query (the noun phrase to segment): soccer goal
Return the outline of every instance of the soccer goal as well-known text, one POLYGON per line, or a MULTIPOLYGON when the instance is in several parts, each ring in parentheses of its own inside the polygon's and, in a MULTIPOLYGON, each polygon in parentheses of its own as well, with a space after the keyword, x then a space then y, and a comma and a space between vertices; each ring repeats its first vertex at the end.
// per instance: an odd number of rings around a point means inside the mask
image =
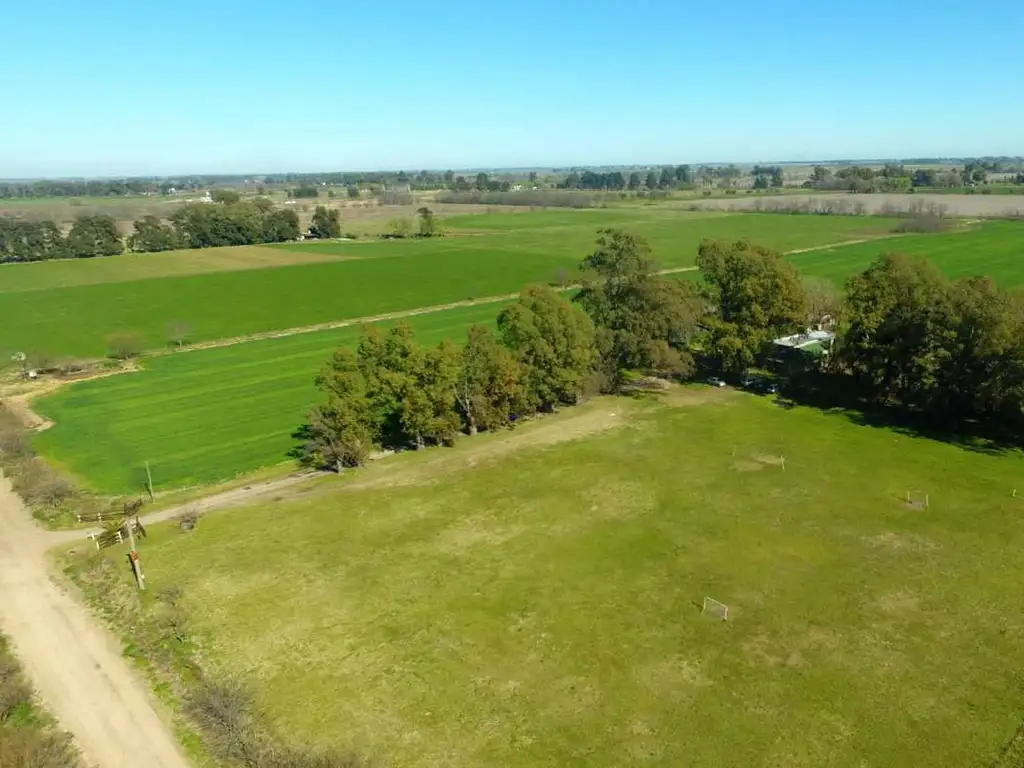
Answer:
POLYGON ((728 620, 729 607, 723 603, 706 596, 703 601, 702 613, 707 613, 724 621, 728 620))
POLYGON ((921 491, 913 491, 907 490, 906 503, 908 508, 919 510, 924 510, 929 508, 929 494, 921 491))

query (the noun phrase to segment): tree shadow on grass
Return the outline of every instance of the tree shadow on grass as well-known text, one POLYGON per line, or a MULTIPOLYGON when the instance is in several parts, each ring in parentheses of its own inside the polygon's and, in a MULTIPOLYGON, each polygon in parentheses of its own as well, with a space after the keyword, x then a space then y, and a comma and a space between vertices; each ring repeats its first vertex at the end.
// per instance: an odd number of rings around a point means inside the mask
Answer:
POLYGON ((778 400, 781 407, 790 408, 798 405, 816 408, 825 412, 841 414, 853 423, 862 426, 887 429, 908 437, 919 437, 952 444, 969 451, 993 455, 999 455, 1024 448, 1024 435, 1022 431, 1022 419, 997 419, 963 418, 938 421, 932 416, 900 406, 873 403, 860 392, 851 377, 834 374, 810 373, 791 380, 778 400))

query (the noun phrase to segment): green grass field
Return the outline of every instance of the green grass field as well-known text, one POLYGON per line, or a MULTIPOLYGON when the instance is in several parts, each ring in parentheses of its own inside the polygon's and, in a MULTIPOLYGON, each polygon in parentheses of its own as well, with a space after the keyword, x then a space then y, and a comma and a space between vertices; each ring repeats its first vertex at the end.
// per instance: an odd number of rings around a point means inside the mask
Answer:
POLYGON ((1010 221, 994 221, 951 233, 906 235, 882 242, 847 246, 791 255, 790 260, 803 272, 842 282, 863 269, 883 252, 900 252, 916 258, 927 258, 949 277, 960 278, 986 275, 1002 285, 1013 286, 1024 284, 1024 222, 1010 221))
MULTIPOLYGON (((513 214, 455 219, 448 226, 486 233, 424 241, 313 244, 257 249, 254 259, 260 269, 241 269, 237 258, 227 258, 227 268, 206 274, 169 275, 175 268, 166 266, 162 277, 86 285, 70 284, 84 279, 84 267, 102 264, 32 264, 0 267, 0 315, 16 320, 0 325, 0 352, 5 360, 13 350, 57 356, 100 356, 108 352, 107 338, 113 333, 138 332, 146 349, 166 346, 168 324, 179 320, 191 327, 194 341, 234 337, 518 291, 524 283, 553 281, 561 270, 571 274, 593 246, 596 230, 603 226, 624 226, 651 239, 657 261, 667 267, 692 264, 702 238, 749 238, 783 250, 821 245, 888 232, 893 222, 882 219, 748 215, 695 214, 651 209, 513 214), (277 250, 282 261, 312 259, 320 262, 269 268, 263 252, 277 250), (321 261, 334 255, 358 257, 350 260, 321 261), (69 284, 54 285, 65 276, 69 284)), ((225 261, 216 249, 199 253, 149 254, 121 257, 107 273, 115 276, 117 265, 132 259, 189 263, 182 271, 194 270, 197 258, 225 261)))
POLYGON ((208 670, 249 682, 277 730, 299 740, 361 750, 383 764, 410 766, 828 766, 988 766, 1024 718, 1019 586, 1024 578, 1024 500, 1010 498, 1024 470, 1020 455, 993 456, 853 423, 844 416, 800 408, 788 411, 755 396, 696 388, 675 393, 664 403, 604 398, 501 434, 465 439, 455 447, 390 458, 341 480, 323 482, 296 498, 208 516, 190 536, 171 526, 155 527, 141 548, 151 591, 179 586, 208 670), (705 595, 730 605, 729 622, 714 620, 699 611, 705 595), (929 510, 909 510, 903 500, 908 488, 930 493, 929 510))
MULTIPOLYGON (((56 426, 38 437, 38 450, 96 490, 115 493, 134 491, 140 486, 145 460, 151 462, 157 487, 165 489, 220 480, 287 460, 287 452, 296 444, 290 437, 318 396, 311 380, 336 345, 355 342, 357 328, 345 328, 208 350, 193 351, 146 360, 144 372, 71 385, 37 402, 38 410, 56 422, 56 426)), ((1008 284, 1024 283, 1024 259, 1014 260, 1024 236, 1024 224, 994 221, 969 231, 939 235, 911 235, 886 241, 793 255, 792 260, 805 272, 839 280, 865 267, 884 250, 902 250, 922 256, 933 254, 940 267, 955 275, 989 273, 1008 284)), ((500 307, 492 304, 412 318, 410 322, 430 343, 443 338, 461 339, 472 322, 492 323, 500 307)), ((406 301, 415 301, 416 285, 410 285, 406 301)), ((493 217, 505 222, 521 215, 493 217)), ((382 259, 367 259, 364 264, 382 263, 382 259)))
POLYGON ((54 289, 111 283, 118 283, 230 271, 263 269, 273 267, 290 266, 359 257, 357 253, 325 253, 310 249, 283 250, 264 246, 240 246, 212 249, 201 249, 149 254, 134 253, 95 259, 71 259, 48 262, 0 265, 0 294, 29 291, 46 291, 54 289))
MULTIPOLYGON (((144 371, 76 383, 36 402, 35 408, 56 424, 36 437, 36 446, 50 461, 75 475, 83 485, 104 493, 138 492, 145 480, 145 462, 149 460, 155 488, 165 489, 229 479, 240 473, 287 461, 289 451, 299 443, 291 437, 319 396, 312 379, 336 346, 356 343, 360 328, 348 327, 218 348, 173 354, 147 360, 144 371)), ((421 341, 432 344, 446 338, 461 338, 472 323, 493 323, 502 305, 489 304, 408 318, 421 341)))

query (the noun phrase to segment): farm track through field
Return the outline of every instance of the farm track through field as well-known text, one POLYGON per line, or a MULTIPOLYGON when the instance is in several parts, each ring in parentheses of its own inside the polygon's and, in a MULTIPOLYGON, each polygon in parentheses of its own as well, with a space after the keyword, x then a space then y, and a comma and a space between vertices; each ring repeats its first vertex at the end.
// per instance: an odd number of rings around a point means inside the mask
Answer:
MULTIPOLYGON (((46 552, 55 547, 81 543, 91 530, 45 531, 39 527, 5 478, 0 481, 0 623, 44 705, 73 736, 89 765, 104 768, 143 766, 147 768, 187 768, 188 762, 182 754, 170 729, 155 709, 143 683, 130 668, 120 649, 120 641, 109 632, 67 591, 52 580, 46 552)), ((291 487, 317 477, 319 473, 304 473, 222 492, 142 517, 144 524, 171 519, 186 511, 204 512, 244 504, 271 494, 281 494, 291 487)))
POLYGON ((7 479, 0 480, 0 619, 17 655, 46 708, 72 733, 88 764, 103 768, 142 766, 149 768, 186 768, 188 764, 167 725, 156 712, 142 682, 133 673, 120 650, 118 641, 75 599, 51 579, 46 554, 47 549, 61 542, 61 538, 38 528, 7 479))
MULTIPOLYGON (((519 296, 519 292, 495 295, 399 311, 292 328, 196 343, 181 349, 155 350, 147 354, 152 357, 231 346, 248 342, 287 337, 302 334, 394 320, 446 311, 514 300, 519 296)), ((867 243, 872 241, 906 236, 905 233, 893 233, 873 237, 863 238, 786 251, 783 255, 795 255, 809 252, 867 243)), ((685 266, 659 270, 657 274, 666 275, 697 271, 697 266, 685 266)), ((581 288, 581 284, 572 284, 555 289, 561 293, 581 288)))

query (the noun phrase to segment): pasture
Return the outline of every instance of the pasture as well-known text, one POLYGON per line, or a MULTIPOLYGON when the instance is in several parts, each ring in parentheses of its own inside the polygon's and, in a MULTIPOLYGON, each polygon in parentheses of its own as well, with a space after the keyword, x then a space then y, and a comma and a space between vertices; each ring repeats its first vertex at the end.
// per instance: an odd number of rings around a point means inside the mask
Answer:
MULTIPOLYGON (((74 384, 37 401, 37 409, 57 425, 38 436, 37 447, 48 458, 77 476, 84 485, 103 492, 120 493, 138 490, 147 459, 153 466, 155 486, 164 489, 228 479, 240 473, 284 462, 296 442, 290 437, 318 396, 311 380, 336 345, 355 342, 359 329, 351 327, 211 349, 181 352, 146 360, 142 372, 74 384)), ((1014 222, 992 222, 963 231, 937 235, 909 235, 884 241, 796 254, 789 257, 804 272, 840 281, 864 267, 885 250, 902 250, 916 255, 933 257, 942 269, 953 274, 990 274, 1007 284, 1024 284, 1024 225, 1014 222)), ((493 303, 410 318, 409 323, 430 343, 447 337, 459 341, 472 323, 491 324, 501 306, 493 303)), ((512 224, 521 214, 497 217, 512 224)))
POLYGON ((748 238, 785 251, 886 234, 894 226, 891 220, 837 217, 743 216, 650 209, 508 214, 455 219, 447 225, 466 234, 431 240, 304 244, 237 250, 226 259, 215 250, 115 257, 106 273, 113 282, 83 284, 86 266, 104 268, 102 264, 47 263, 0 266, 0 314, 18 321, 0 326, 0 355, 6 360, 14 350, 50 356, 102 357, 108 350, 107 338, 114 333, 137 333, 144 349, 167 347, 169 324, 185 323, 195 342, 268 332, 518 291, 525 282, 549 282, 574 274, 579 261, 592 248, 597 228, 622 225, 650 239, 656 259, 665 267, 692 265, 699 242, 706 237, 733 239, 748 238), (135 259, 165 264, 162 276, 119 281, 119 266, 135 259), (224 268, 197 275, 196 265, 205 256, 224 268), (243 268, 248 253, 258 268, 243 268), (187 262, 179 274, 174 261, 187 262), (267 249, 279 255, 265 258, 267 249))
POLYGON ((989 766, 1024 717, 1020 685, 1022 619, 1018 586, 1024 578, 1024 500, 1010 498, 1024 468, 1021 456, 978 453, 806 408, 787 410, 754 395, 696 387, 672 391, 659 401, 603 398, 507 432, 463 440, 455 447, 391 457, 339 480, 320 481, 292 498, 210 515, 189 535, 170 525, 153 527, 142 549, 151 591, 177 587, 208 671, 247 682, 277 731, 296 740, 357 750, 384 764, 411 766, 566 766, 681 765, 748 766, 989 766), (715 620, 699 610, 706 595, 729 605, 729 621, 715 620), (929 510, 907 508, 907 489, 930 492, 929 510))

